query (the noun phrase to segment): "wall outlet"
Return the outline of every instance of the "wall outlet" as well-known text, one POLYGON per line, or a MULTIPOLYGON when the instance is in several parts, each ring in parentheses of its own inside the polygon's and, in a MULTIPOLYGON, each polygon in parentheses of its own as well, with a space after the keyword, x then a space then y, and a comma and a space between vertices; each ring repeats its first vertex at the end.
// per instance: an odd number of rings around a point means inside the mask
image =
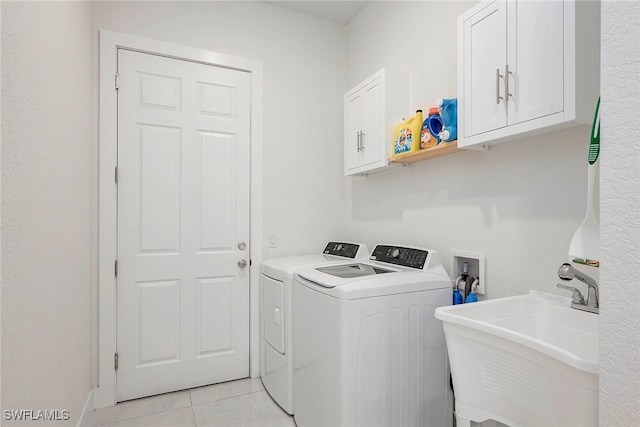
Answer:
POLYGON ((268 248, 277 248, 278 246, 278 237, 277 233, 273 232, 272 232, 268 234, 268 248))
POLYGON ((455 280, 463 269, 463 265, 466 261, 468 264, 468 272, 470 276, 477 277, 479 278, 479 284, 476 290, 476 294, 484 295, 486 291, 485 272, 485 264, 484 253, 457 249, 451 249, 451 275, 453 280, 455 280))

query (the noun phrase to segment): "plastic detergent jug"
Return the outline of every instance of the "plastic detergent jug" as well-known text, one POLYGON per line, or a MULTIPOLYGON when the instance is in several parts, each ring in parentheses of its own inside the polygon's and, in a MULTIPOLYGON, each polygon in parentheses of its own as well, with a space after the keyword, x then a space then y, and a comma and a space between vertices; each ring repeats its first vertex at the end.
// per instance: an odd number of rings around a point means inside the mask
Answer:
POLYGON ((420 145, 421 149, 429 148, 437 145, 437 139, 430 133, 428 125, 428 117, 422 124, 420 141, 420 145))
POLYGON ((443 128, 439 134, 439 137, 443 140, 448 142, 457 139, 457 98, 447 99, 439 98, 436 103, 440 109, 440 114, 442 121, 443 128))
POLYGON ((420 133, 422 122, 422 110, 417 110, 415 116, 395 127, 394 134, 393 155, 396 156, 417 151, 420 149, 420 133))
POLYGON ((443 126, 442 118, 439 113, 439 107, 433 107, 429 109, 429 114, 425 122, 426 122, 430 133, 436 140, 438 145, 442 141, 439 135, 442 130, 443 126))

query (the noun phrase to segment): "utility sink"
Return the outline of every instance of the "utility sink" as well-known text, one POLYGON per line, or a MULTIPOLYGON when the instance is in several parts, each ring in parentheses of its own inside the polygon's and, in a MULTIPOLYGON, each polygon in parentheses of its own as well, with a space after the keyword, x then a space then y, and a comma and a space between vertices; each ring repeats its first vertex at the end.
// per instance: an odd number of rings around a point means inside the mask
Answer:
POLYGON ((436 317, 442 321, 447 342, 455 395, 457 426, 462 427, 470 425, 470 421, 479 422, 492 419, 511 426, 598 426, 599 315, 570 308, 572 299, 530 290, 529 294, 454 306, 441 307, 436 310, 436 317))

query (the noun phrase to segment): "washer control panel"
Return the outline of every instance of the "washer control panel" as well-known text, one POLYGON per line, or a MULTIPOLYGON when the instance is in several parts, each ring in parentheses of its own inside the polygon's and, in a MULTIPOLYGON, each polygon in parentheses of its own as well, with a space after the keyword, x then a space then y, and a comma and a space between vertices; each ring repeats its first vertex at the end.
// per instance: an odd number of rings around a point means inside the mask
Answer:
POLYGON ((323 254, 327 255, 331 255, 338 256, 355 259, 359 249, 361 245, 351 243, 337 242, 329 242, 324 249, 323 254))
POLYGON ((427 259, 428 251, 420 249, 382 245, 377 245, 374 250, 370 258, 372 260, 408 267, 419 269, 423 269, 427 259))

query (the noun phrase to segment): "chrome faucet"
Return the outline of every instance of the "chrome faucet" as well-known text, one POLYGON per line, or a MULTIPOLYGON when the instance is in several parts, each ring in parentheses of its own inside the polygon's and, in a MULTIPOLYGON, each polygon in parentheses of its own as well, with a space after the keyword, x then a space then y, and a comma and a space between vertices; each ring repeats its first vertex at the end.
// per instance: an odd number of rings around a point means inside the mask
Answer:
POLYGON ((576 288, 560 284, 556 286, 560 288, 570 290, 573 292, 571 307, 576 309, 598 314, 599 312, 599 290, 596 281, 587 275, 577 270, 568 263, 564 263, 559 267, 558 275, 560 279, 569 281, 575 278, 587 284, 588 288, 588 295, 586 301, 586 303, 581 292, 576 288))

